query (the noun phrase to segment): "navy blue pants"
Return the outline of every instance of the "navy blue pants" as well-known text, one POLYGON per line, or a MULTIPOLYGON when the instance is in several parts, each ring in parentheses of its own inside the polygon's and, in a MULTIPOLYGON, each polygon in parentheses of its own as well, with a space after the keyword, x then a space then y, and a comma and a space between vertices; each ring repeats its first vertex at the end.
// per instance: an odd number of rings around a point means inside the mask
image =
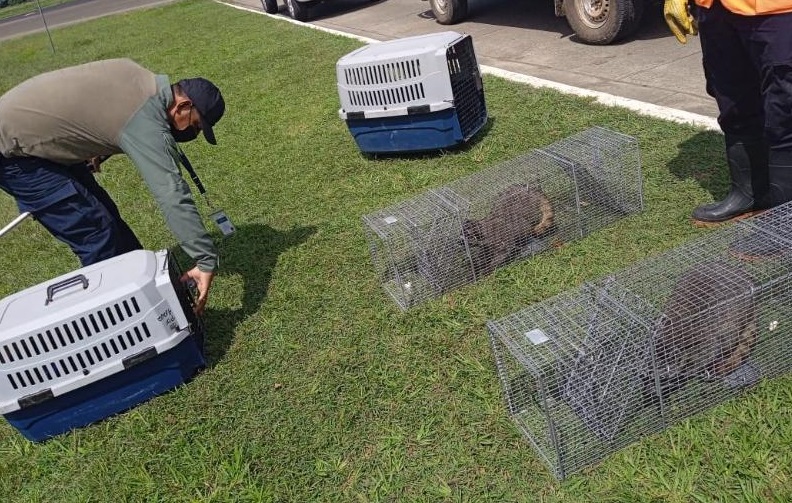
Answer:
POLYGON ((716 99, 719 109, 719 123, 729 142, 729 137, 750 141, 766 140, 772 156, 774 151, 779 160, 786 159, 792 167, 792 13, 758 16, 743 16, 731 13, 716 0, 710 9, 698 8, 698 18, 707 92, 716 99))
POLYGON ((29 212, 56 238, 68 245, 79 258, 83 267, 142 247, 136 236, 121 217, 117 208, 107 192, 96 182, 88 167, 83 164, 68 166, 33 157, 4 158, 0 156, 0 189, 14 197, 21 212, 29 212))

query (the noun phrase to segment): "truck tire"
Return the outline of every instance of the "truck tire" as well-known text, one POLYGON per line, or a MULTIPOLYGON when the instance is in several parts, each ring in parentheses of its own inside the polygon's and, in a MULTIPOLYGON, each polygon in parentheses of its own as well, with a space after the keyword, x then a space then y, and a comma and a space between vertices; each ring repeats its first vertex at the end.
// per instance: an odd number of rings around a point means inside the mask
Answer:
POLYGON ((309 11, 310 7, 309 3, 303 2, 296 0, 285 0, 288 12, 291 17, 296 20, 305 22, 309 19, 310 15, 309 11))
POLYGON ((644 8, 644 0, 563 0, 564 13, 568 23, 580 40, 586 43, 596 45, 605 45, 620 40, 634 31, 639 25, 644 8))
POLYGON ((444 25, 454 24, 460 22, 467 16, 468 10, 468 4, 467 0, 430 0, 430 5, 433 13, 438 23, 444 25))
POLYGON ((628 21, 620 36, 616 40, 622 40, 626 37, 633 34, 639 27, 643 18, 646 2, 649 0, 632 0, 632 15, 628 17, 628 21))
POLYGON ((270 14, 274 14, 278 13, 278 7, 277 0, 261 0, 262 6, 265 12, 270 14))

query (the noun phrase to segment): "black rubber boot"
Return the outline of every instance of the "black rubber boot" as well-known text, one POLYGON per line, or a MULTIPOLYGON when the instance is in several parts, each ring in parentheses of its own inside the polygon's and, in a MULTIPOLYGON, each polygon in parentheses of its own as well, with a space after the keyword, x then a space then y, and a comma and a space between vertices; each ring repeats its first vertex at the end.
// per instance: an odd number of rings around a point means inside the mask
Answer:
POLYGON ((792 200, 792 152, 782 151, 771 151, 769 155, 769 194, 767 206, 774 207, 783 204, 792 200))
POLYGON ((726 154, 731 180, 731 186, 729 194, 722 201, 701 205, 694 210, 692 216, 695 223, 703 226, 718 224, 734 219, 750 216, 766 208, 766 204, 768 188, 768 150, 765 142, 760 140, 731 140, 727 138, 726 154))
MULTIPOLYGON (((776 151, 770 151, 769 156, 768 176, 769 190, 762 204, 767 208, 771 208, 792 201, 792 152, 776 151)), ((737 238, 730 246, 732 253, 745 260, 752 260, 774 258, 789 252, 789 248, 785 241, 780 241, 763 232, 752 232, 744 236, 737 238)))

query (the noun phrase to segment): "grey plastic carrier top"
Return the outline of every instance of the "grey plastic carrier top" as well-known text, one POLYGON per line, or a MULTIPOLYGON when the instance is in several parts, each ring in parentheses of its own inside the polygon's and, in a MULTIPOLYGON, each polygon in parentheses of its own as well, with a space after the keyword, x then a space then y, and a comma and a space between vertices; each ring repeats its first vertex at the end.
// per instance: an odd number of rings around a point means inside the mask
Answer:
POLYGON ((179 282, 166 250, 157 252, 138 250, 89 266, 32 287, 0 300, 0 413, 4 414, 18 410, 28 402, 35 401, 37 396, 58 396, 122 371, 141 357, 161 353, 175 346, 191 333, 192 312, 181 305, 174 288, 179 282))

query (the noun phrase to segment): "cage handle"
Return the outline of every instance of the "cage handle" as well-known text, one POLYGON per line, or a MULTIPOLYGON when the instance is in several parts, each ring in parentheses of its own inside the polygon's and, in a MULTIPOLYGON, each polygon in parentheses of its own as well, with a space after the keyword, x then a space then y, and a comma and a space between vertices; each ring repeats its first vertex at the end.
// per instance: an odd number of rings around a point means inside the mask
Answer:
POLYGON ((82 284, 83 290, 87 289, 89 285, 88 279, 82 274, 78 274, 78 275, 71 277, 51 285, 47 287, 47 297, 45 302, 45 306, 52 302, 54 294, 60 290, 64 290, 77 284, 82 284))
POLYGON ((0 230, 0 237, 1 237, 21 223, 24 220, 32 214, 30 212, 24 212, 16 217, 14 220, 0 230))

